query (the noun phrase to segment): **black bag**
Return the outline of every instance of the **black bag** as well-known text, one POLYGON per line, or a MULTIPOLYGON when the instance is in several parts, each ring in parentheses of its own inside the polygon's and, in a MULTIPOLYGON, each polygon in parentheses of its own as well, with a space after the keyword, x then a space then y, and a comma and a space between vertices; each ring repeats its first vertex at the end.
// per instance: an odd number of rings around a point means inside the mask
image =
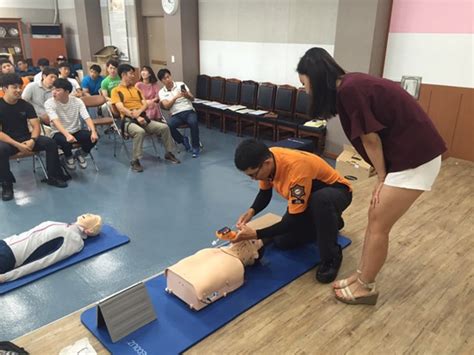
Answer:
POLYGON ((29 353, 23 348, 21 348, 10 342, 6 341, 0 341, 0 351, 4 351, 8 353, 6 354, 13 355, 29 355, 29 353))

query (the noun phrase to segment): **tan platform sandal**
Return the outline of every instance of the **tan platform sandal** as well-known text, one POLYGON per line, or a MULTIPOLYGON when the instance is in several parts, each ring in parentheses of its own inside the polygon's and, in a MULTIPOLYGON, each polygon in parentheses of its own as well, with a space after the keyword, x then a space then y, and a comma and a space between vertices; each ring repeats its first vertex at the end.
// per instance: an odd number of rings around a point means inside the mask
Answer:
POLYGON ((358 276, 357 281, 364 288, 369 291, 369 294, 362 296, 358 297, 354 297, 349 287, 346 287, 339 290, 342 294, 342 297, 337 294, 335 295, 336 299, 344 303, 349 304, 355 305, 359 304, 372 305, 376 305, 379 294, 375 288, 375 283, 364 283, 358 276))
MULTIPOLYGON (((353 283, 349 283, 348 281, 348 278, 340 280, 339 280, 333 283, 333 290, 342 289, 353 283)), ((362 273, 362 271, 358 269, 357 268, 356 272, 358 275, 359 278, 362 273)), ((355 282, 356 280, 352 281, 355 282)))

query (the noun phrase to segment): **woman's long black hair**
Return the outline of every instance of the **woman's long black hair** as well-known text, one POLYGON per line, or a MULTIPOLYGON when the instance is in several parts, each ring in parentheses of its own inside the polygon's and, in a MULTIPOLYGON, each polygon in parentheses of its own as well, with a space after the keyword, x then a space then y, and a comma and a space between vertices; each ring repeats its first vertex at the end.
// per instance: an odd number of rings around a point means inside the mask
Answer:
POLYGON ((346 73, 329 54, 325 49, 315 47, 308 50, 300 60, 297 67, 297 73, 308 76, 310 81, 311 91, 311 100, 310 113, 313 117, 324 118, 326 119, 332 117, 337 113, 336 106, 336 81, 346 73))
MULTIPOLYGON (((152 68, 149 66, 144 65, 143 67, 142 65, 142 69, 146 69, 150 75, 149 78, 149 82, 152 84, 157 82, 158 80, 152 68)), ((143 79, 140 74, 140 76, 139 81, 143 81, 143 79)))

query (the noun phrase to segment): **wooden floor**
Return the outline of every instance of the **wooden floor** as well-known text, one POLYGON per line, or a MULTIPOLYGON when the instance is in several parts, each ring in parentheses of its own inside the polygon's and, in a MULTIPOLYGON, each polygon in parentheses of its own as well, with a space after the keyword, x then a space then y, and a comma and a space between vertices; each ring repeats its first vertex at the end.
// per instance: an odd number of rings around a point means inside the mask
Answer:
MULTIPOLYGON (((432 192, 423 194, 406 216, 401 219, 392 231, 389 258, 376 282, 381 294, 377 306, 348 306, 335 301, 330 286, 316 283, 313 270, 254 307, 189 350, 188 354, 283 353, 312 354, 345 353, 360 354, 375 353, 474 354, 474 163, 449 158, 444 164, 432 192)), ((32 354, 51 354, 81 338, 87 336, 99 354, 109 354, 79 322, 80 311, 65 318, 15 340, 16 344, 23 346, 32 354)), ((374 181, 370 180, 355 184, 353 203, 345 214, 346 227, 343 233, 353 240, 353 244, 345 250, 343 266, 339 275, 343 276, 355 269, 359 257, 366 223, 367 208, 374 181)))

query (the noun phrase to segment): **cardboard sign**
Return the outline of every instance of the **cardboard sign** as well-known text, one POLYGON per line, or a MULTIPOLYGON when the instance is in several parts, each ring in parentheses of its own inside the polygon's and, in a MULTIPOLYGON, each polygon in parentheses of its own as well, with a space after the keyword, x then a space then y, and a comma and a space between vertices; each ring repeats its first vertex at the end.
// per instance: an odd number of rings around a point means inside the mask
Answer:
POLYGON ((344 145, 344 149, 342 153, 337 157, 336 162, 336 170, 345 178, 350 181, 354 181, 366 179, 375 174, 375 169, 360 156, 351 145, 344 145))
POLYGON ((97 316, 98 327, 106 327, 111 339, 114 343, 136 330, 149 323, 157 319, 154 309, 144 283, 141 282, 107 298, 99 302, 97 316))

